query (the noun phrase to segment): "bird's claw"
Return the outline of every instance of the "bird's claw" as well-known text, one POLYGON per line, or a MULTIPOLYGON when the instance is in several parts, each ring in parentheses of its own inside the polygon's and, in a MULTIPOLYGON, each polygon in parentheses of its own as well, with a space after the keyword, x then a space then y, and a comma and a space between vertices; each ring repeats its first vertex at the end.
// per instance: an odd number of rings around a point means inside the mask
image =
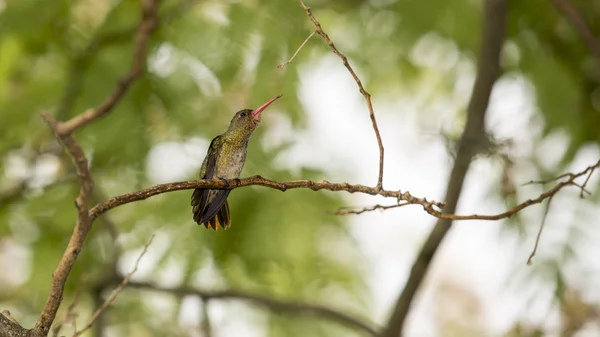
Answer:
POLYGON ((230 185, 228 180, 224 178, 220 177, 218 178, 224 183, 224 187, 227 189, 229 189, 230 185))

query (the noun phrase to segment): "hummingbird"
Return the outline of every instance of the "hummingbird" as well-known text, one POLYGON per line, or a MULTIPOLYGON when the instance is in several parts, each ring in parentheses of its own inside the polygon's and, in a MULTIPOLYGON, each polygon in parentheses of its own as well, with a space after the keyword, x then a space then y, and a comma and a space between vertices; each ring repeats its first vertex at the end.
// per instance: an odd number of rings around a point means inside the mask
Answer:
MULTIPOLYGON (((226 132, 217 136, 212 140, 202 164, 200 171, 200 178, 209 180, 218 179, 238 179, 245 163, 249 139, 261 121, 261 113, 270 105, 283 95, 279 95, 255 109, 244 109, 237 112, 232 119, 226 132)), ((231 223, 229 207, 227 201, 230 190, 210 189, 203 189, 199 188, 194 190, 191 200, 193 219, 198 225, 203 224, 207 228, 212 228, 216 230, 220 227, 226 229, 230 227, 231 223)))

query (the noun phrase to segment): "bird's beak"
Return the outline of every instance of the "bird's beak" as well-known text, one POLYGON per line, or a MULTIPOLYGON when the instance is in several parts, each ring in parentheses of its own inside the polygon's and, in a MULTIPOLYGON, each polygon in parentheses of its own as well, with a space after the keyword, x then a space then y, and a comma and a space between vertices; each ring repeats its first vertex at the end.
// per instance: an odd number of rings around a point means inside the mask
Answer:
POLYGON ((258 118, 263 110, 264 110, 271 104, 276 100, 283 96, 284 95, 280 95, 274 98, 273 98, 256 109, 251 112, 251 114, 254 118, 258 118))

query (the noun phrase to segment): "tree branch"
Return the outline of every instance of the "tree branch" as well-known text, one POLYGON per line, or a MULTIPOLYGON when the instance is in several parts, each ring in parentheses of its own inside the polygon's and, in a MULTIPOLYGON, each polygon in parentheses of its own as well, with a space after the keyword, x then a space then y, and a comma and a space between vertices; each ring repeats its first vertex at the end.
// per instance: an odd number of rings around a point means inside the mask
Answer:
MULTIPOLYGON (((383 179, 384 155, 384 149, 376 118, 374 112, 371 100, 371 96, 364 88, 361 81, 349 63, 347 57, 339 51, 333 42, 323 30, 319 22, 312 13, 309 7, 306 6, 302 0, 299 0, 302 7, 306 12, 307 15, 316 27, 316 31, 327 43, 338 57, 342 60, 344 65, 351 74, 359 88, 360 93, 363 95, 367 104, 373 129, 375 133, 379 149, 380 158, 379 159, 379 171, 376 189, 379 190, 383 189, 382 181, 383 179)), ((308 39, 300 46, 299 51, 308 39)), ((309 38, 313 36, 310 34, 309 38)))
POLYGON ((491 215, 458 215, 447 212, 455 210, 455 205, 451 210, 447 207, 442 211, 436 210, 445 207, 444 202, 430 201, 425 198, 416 197, 407 192, 384 190, 379 190, 375 187, 371 187, 357 184, 353 185, 346 182, 336 183, 325 181, 316 182, 309 180, 299 180, 283 182, 274 181, 258 176, 240 179, 228 180, 200 180, 177 182, 156 185, 145 189, 116 196, 97 204, 89 211, 89 217, 93 221, 106 212, 117 207, 140 200, 144 200, 156 195, 170 192, 200 188, 221 189, 233 189, 250 186, 261 186, 279 190, 283 192, 292 189, 310 189, 314 191, 322 190, 335 191, 344 191, 350 193, 359 193, 382 196, 388 198, 393 198, 402 203, 398 205, 386 206, 377 205, 373 207, 355 211, 338 211, 333 214, 360 213, 374 209, 382 208, 386 209, 408 205, 420 205, 429 214, 439 219, 448 220, 497 220, 508 218, 514 214, 530 206, 540 203, 556 194, 565 187, 573 185, 578 186, 574 180, 600 167, 600 159, 597 163, 576 174, 569 174, 569 179, 559 183, 551 189, 534 199, 529 199, 502 213, 491 215))
POLYGON ((0 336, 15 337, 31 337, 30 332, 15 321, 7 310, 4 310, 0 315, 0 336))
POLYGON ((87 159, 81 147, 70 134, 60 135, 57 128, 57 122, 48 114, 44 112, 40 114, 44 120, 52 129, 56 136, 72 158, 75 164, 77 174, 80 180, 80 191, 75 203, 78 213, 77 221, 66 250, 57 267, 52 277, 52 284, 49 295, 41 315, 35 327, 36 330, 41 330, 47 334, 55 318, 63 297, 64 288, 66 281, 82 247, 86 236, 91 228, 91 221, 88 214, 88 203, 93 187, 93 181, 89 169, 87 159))
MULTIPOLYGON (((567 181, 560 182, 547 192, 541 194, 536 198, 527 200, 502 213, 491 215, 459 215, 443 213, 424 205, 423 206, 429 214, 440 219, 459 220, 486 220, 490 221, 508 218, 525 208, 535 204, 540 204, 546 199, 550 200, 555 195, 563 188, 569 186, 573 186, 581 188, 580 197, 583 197, 583 193, 591 194, 585 187, 595 170, 600 168, 600 160, 594 164, 589 166, 582 171, 577 173, 566 173, 554 178, 542 181, 531 181, 523 185, 534 184, 546 184, 552 181, 558 180, 561 178, 569 177, 567 181), (575 182, 575 179, 579 178, 587 174, 585 182, 581 185, 575 182)), ((372 211, 379 209, 384 210, 406 206, 412 203, 405 202, 394 205, 376 205, 359 209, 343 208, 331 213, 337 215, 360 214, 372 211)), ((433 206, 440 207, 434 203, 433 206)))
POLYGON ((89 169, 87 159, 81 147, 71 135, 75 130, 108 113, 124 95, 128 87, 143 71, 146 49, 151 31, 155 28, 157 22, 158 0, 142 0, 142 19, 137 30, 133 65, 130 72, 119 84, 117 89, 97 108, 89 110, 64 123, 57 122, 48 114, 42 111, 41 116, 52 129, 56 137, 67 151, 74 161, 81 185, 79 194, 75 202, 78 213, 78 218, 66 250, 57 267, 52 277, 52 284, 49 295, 40 317, 35 326, 34 330, 41 335, 47 335, 54 320, 62 299, 66 281, 81 250, 85 239, 91 227, 92 222, 88 212, 88 204, 93 188, 93 182, 89 169))
POLYGON ((535 255, 536 254, 539 243, 546 221, 549 211, 552 199, 554 198, 550 197, 548 200, 544 213, 540 227, 537 234, 535 242, 534 247, 527 261, 527 265, 532 265, 532 260, 535 255))
POLYGON ((138 27, 135 39, 135 46, 131 69, 129 73, 120 80, 114 92, 109 96, 96 108, 89 109, 83 113, 76 116, 69 120, 62 123, 58 126, 58 135, 67 135, 97 119, 102 117, 109 113, 113 108, 125 94, 133 82, 142 74, 146 60, 146 52, 150 36, 158 24, 158 4, 159 0, 142 0, 142 19, 138 27))
POLYGON ((599 166, 597 165, 591 169, 587 177, 584 182, 580 187, 581 188, 580 197, 582 200, 584 197, 584 192, 590 194, 592 193, 588 191, 585 188, 590 179, 594 172, 594 170, 598 168, 599 166))
POLYGON ((314 35, 317 34, 317 31, 313 31, 304 41, 298 48, 296 51, 289 60, 282 63, 277 66, 279 69, 283 69, 286 65, 291 64, 295 58, 301 50, 314 35))
POLYGON ((353 214, 358 215, 364 213, 373 211, 378 209, 383 211, 385 210, 402 207, 411 204, 407 203, 399 203, 394 205, 382 205, 378 204, 373 206, 358 208, 345 207, 329 213, 336 215, 348 215, 353 214))
MULTIPOLYGON (((456 160, 450 176, 445 201, 444 213, 454 213, 456 209, 462 188, 463 183, 471 161, 477 152, 477 147, 485 138, 484 119, 493 85, 500 74, 500 54, 505 37, 507 10, 507 0, 487 0, 485 4, 478 70, 467 112, 468 117, 465 129, 459 142, 456 160)), ((396 337, 401 335, 406 317, 413 299, 427 272, 429 266, 439 246, 451 227, 452 219, 439 219, 418 255, 412 267, 411 272, 404 289, 397 300, 386 326, 381 337, 396 337)))
POLYGON ((346 182, 340 183, 334 183, 327 181, 323 181, 317 182, 309 180, 300 180, 281 182, 270 180, 257 175, 249 178, 228 180, 201 180, 177 182, 157 185, 138 191, 116 196, 102 202, 93 207, 90 211, 90 218, 94 220, 100 215, 116 207, 133 202, 146 199, 156 195, 174 191, 200 188, 223 189, 228 189, 232 190, 237 188, 249 186, 261 186, 284 191, 292 189, 310 189, 316 191, 320 190, 339 191, 345 191, 351 193, 362 193, 372 195, 378 195, 399 200, 404 201, 410 204, 421 205, 425 209, 429 211, 434 211, 434 207, 440 208, 443 207, 444 203, 429 200, 412 196, 409 192, 380 190, 376 187, 371 187, 363 185, 352 185, 346 182))
POLYGON ((86 277, 84 276, 81 280, 72 302, 69 306, 67 310, 66 316, 63 322, 56 324, 53 329, 53 337, 59 337, 59 334, 63 326, 67 324, 71 324, 74 332, 77 331, 76 320, 78 315, 75 310, 78 304, 79 299, 84 288, 86 283, 86 277))
POLYGON ((184 286, 174 287, 166 287, 145 282, 140 282, 130 281, 127 287, 164 292, 180 296, 189 295, 194 295, 200 297, 204 300, 223 299, 221 300, 233 299, 245 301, 255 305, 260 306, 277 313, 286 312, 291 313, 302 314, 315 317, 330 319, 351 328, 373 336, 377 334, 375 329, 369 324, 348 315, 331 309, 325 306, 319 305, 301 303, 276 299, 270 297, 245 293, 231 290, 219 291, 206 291, 184 286))
POLYGON ((146 253, 148 248, 153 240, 154 236, 152 236, 145 246, 140 254, 137 259, 133 270, 124 277, 122 281, 111 293, 104 303, 95 311, 90 320, 81 330, 76 331, 73 335, 73 337, 77 337, 81 336, 84 332, 91 328, 94 323, 106 310, 111 303, 115 300, 118 295, 124 288, 129 282, 134 273, 137 271, 140 262, 142 258, 146 253))

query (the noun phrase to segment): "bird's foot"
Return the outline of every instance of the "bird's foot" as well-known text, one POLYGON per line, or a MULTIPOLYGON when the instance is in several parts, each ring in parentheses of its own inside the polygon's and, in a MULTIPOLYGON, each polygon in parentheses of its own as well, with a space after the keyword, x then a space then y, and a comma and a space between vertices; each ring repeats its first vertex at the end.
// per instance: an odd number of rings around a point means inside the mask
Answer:
POLYGON ((220 177, 219 178, 224 184, 225 189, 229 189, 230 188, 230 184, 228 180, 224 178, 220 177))

